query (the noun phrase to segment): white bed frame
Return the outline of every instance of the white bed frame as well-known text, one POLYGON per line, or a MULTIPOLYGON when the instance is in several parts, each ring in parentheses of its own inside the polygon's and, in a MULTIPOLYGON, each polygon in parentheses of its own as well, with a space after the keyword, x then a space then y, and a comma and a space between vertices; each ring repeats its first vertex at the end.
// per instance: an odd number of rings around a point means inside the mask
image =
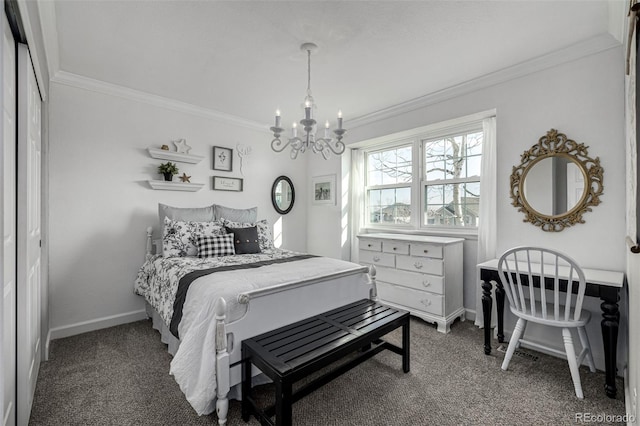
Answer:
MULTIPOLYGON (((375 267, 357 266, 352 269, 314 279, 287 283, 243 293, 238 296, 238 302, 246 307, 246 311, 240 319, 227 323, 227 303, 222 297, 215 302, 216 362, 217 395, 216 408, 219 425, 226 425, 230 388, 241 383, 241 341, 245 339, 364 298, 376 299, 375 267), (362 274, 369 274, 365 286, 360 279, 353 279, 362 274)), ((147 230, 146 254, 151 257, 153 244, 151 226, 147 230)), ((253 376, 261 372, 254 367, 253 376)))

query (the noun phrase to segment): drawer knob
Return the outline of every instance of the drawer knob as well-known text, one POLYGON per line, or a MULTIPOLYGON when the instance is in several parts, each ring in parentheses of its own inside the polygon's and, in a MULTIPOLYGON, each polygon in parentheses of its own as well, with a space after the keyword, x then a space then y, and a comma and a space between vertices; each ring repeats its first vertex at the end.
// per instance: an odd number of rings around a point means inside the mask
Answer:
POLYGON ((421 269, 423 266, 424 265, 420 262, 416 262, 415 261, 414 266, 417 269, 421 269))
POLYGON ((372 247, 372 244, 368 244, 368 247, 372 247))
POLYGON ((425 249, 423 251, 425 254, 429 252, 427 251, 429 250, 425 249))
POLYGON ((378 256, 374 256, 373 259, 374 262, 376 262, 380 261, 380 258, 378 256))
POLYGON ((426 299, 422 300, 421 299, 421 303, 425 306, 427 306, 427 307, 431 305, 431 301, 426 299))
POLYGON ((423 283, 424 287, 429 287, 431 286, 431 282, 427 281, 424 281, 423 283))
POLYGON ((394 252, 396 249, 397 251, 397 247, 393 247, 394 252))

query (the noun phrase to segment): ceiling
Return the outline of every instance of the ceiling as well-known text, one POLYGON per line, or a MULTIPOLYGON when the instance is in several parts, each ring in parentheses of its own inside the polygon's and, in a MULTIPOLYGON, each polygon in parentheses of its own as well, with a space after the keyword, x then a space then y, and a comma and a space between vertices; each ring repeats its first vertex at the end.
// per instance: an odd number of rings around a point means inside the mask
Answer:
POLYGON ((276 108, 281 109, 285 126, 302 117, 301 105, 305 95, 307 73, 306 54, 299 50, 301 43, 311 41, 320 48, 312 57, 312 88, 317 107, 317 120, 334 119, 339 108, 343 111, 345 122, 473 79, 607 33, 609 22, 608 1, 292 1, 65 1, 55 2, 55 22, 59 70, 186 103, 260 124, 272 122, 276 108))

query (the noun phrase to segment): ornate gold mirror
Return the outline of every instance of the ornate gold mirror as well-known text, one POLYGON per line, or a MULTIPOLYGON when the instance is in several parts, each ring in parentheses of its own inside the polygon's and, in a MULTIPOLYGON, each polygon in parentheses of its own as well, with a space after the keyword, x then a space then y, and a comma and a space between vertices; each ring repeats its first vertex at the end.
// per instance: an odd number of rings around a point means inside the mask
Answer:
POLYGON ((597 206, 600 202, 599 196, 603 193, 603 171, 598 157, 592 159, 588 156, 587 147, 570 139, 552 128, 546 135, 539 139, 538 143, 522 154, 520 166, 514 166, 510 179, 512 204, 525 214, 524 222, 530 222, 547 232, 557 232, 578 223, 584 223, 583 214, 592 210, 590 206, 597 206))

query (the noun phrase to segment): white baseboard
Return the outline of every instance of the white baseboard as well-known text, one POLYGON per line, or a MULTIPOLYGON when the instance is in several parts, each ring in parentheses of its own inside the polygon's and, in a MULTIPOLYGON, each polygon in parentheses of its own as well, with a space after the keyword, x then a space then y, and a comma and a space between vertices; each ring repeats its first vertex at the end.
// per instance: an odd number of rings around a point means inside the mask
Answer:
MULTIPOLYGON (((125 313, 96 319, 59 327, 54 328, 49 331, 50 340, 62 338, 97 330, 146 319, 147 317, 146 311, 143 308, 142 310, 125 313)), ((49 343, 47 341, 47 353, 49 343)))
POLYGON ((470 321, 474 321, 475 324, 476 315, 476 311, 472 309, 466 308, 465 309, 465 319, 470 321))

